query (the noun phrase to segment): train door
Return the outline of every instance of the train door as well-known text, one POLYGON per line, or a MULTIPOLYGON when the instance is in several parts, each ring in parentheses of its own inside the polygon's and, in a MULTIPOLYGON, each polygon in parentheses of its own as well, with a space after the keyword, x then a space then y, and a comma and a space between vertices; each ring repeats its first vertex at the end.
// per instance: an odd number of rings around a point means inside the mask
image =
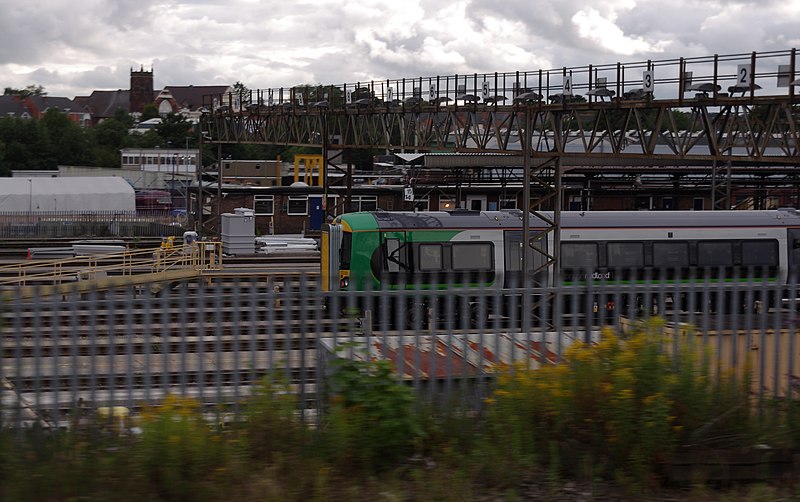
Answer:
POLYGON ((381 276, 386 285, 390 287, 400 284, 410 284, 412 279, 411 274, 411 249, 410 235, 405 232, 383 232, 381 236, 382 249, 381 270, 377 275, 381 276))
MULTIPOLYGON (((515 230, 505 232, 504 240, 505 256, 504 279, 504 287, 520 287, 523 282, 522 266, 523 232, 515 230)), ((544 266, 547 260, 547 241, 545 232, 532 230, 527 258, 529 272, 533 274, 533 284, 538 286, 547 285, 547 271, 544 266)))
POLYGON ((787 281, 793 279, 797 281, 800 274, 800 229, 794 228, 787 229, 787 243, 788 247, 787 260, 787 281))

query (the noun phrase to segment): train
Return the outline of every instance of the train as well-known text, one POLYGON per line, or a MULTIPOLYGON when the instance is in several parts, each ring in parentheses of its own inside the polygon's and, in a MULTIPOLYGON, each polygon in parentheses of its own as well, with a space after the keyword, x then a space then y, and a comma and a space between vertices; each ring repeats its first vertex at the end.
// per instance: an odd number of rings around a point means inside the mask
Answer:
MULTIPOLYGON (((800 269, 800 211, 790 208, 771 210, 691 211, 600 211, 560 212, 559 253, 553 253, 557 240, 547 221, 553 220, 553 213, 531 213, 529 220, 530 243, 527 258, 523 260, 523 216, 522 210, 405 212, 372 211, 341 214, 321 228, 321 282, 323 291, 434 290, 465 287, 501 292, 524 286, 580 285, 584 287, 603 284, 627 285, 654 280, 671 282, 755 280, 792 286, 800 269), (547 266, 552 256, 558 256, 554 266, 547 266), (528 264, 529 274, 523 274, 523 261, 528 264)), ((602 307, 623 310, 643 307, 644 299, 635 293, 604 300, 602 307)), ((775 298, 759 298, 758 294, 734 307, 745 310, 760 302, 774 303, 775 298)), ((580 304, 597 310, 598 297, 580 300, 580 304)), ((691 300, 685 295, 672 299, 686 309, 691 300)))

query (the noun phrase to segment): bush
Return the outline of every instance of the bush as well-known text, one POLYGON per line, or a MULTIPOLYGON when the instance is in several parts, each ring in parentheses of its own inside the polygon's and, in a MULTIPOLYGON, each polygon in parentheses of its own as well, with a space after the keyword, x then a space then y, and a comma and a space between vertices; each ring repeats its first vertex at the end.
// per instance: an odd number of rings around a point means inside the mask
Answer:
POLYGON ((415 399, 413 390, 397 381, 389 361, 359 361, 340 359, 333 362, 334 371, 330 383, 331 392, 330 408, 324 430, 327 453, 335 460, 334 465, 346 465, 358 468, 381 470, 394 464, 401 458, 410 454, 421 432, 414 408, 415 399))
POLYGON ((712 380, 708 353, 682 339, 666 343, 662 322, 656 320, 640 325, 633 336, 623 340, 607 329, 596 347, 576 343, 569 348, 562 363, 533 370, 520 367, 510 368, 499 376, 497 389, 489 400, 488 420, 491 433, 519 461, 534 459, 543 466, 561 471, 581 465, 588 471, 576 473, 590 479, 596 476, 631 480, 637 483, 649 483, 663 465, 672 460, 678 446, 696 445, 714 437, 739 437, 753 430, 748 401, 748 378, 737 382, 734 376, 725 374, 717 381, 712 380))
POLYGON ((199 403, 191 399, 169 395, 162 406, 144 413, 141 422, 141 436, 133 445, 133 457, 144 484, 150 491, 149 496, 161 500, 218 500, 226 494, 224 488, 234 472, 231 468, 235 462, 237 453, 234 442, 217 431, 212 431, 199 409, 199 403))

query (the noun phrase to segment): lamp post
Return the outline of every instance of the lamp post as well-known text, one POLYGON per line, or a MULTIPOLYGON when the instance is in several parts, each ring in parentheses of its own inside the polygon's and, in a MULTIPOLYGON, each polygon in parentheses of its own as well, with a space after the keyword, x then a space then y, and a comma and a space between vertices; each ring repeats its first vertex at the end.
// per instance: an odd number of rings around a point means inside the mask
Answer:
POLYGON ((189 137, 185 137, 185 154, 183 163, 184 165, 183 178, 184 182, 182 185, 184 189, 184 208, 186 212, 187 219, 188 221, 189 203, 189 189, 191 182, 191 178, 189 177, 189 173, 188 166, 190 165, 189 160, 189 137))
POLYGON ((174 201, 175 181, 176 167, 179 157, 177 153, 173 153, 172 172, 171 178, 170 193, 170 197, 171 205, 174 210, 174 201))

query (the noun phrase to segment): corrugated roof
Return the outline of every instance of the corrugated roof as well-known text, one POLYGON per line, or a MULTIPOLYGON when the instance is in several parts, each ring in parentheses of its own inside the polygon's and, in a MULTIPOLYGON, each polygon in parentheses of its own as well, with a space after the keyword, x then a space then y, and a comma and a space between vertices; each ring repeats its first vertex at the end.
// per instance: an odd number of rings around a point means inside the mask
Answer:
MULTIPOLYGON (((540 332, 527 334, 523 333, 482 333, 435 335, 419 335, 415 333, 404 336, 377 336, 340 340, 354 343, 352 347, 334 347, 331 339, 321 340, 322 344, 329 353, 343 359, 363 360, 389 360, 403 379, 440 379, 450 377, 473 377, 484 374, 491 374, 501 367, 520 362, 528 364, 533 368, 556 363, 565 349, 577 339, 582 340, 585 332, 580 331, 571 333, 540 332)), ((599 338, 599 332, 592 332, 591 338, 595 343, 599 338)))

